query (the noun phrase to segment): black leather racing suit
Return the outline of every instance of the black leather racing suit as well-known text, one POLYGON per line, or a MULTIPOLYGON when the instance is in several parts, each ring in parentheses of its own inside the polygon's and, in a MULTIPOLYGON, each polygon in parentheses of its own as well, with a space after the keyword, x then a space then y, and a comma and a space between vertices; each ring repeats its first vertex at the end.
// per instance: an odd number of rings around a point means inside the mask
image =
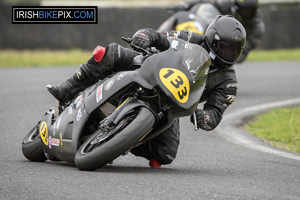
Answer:
MULTIPOLYGON (((202 128, 203 129, 208 131, 213 129, 218 126, 227 107, 234 102, 237 91, 238 85, 236 77, 234 68, 232 67, 225 69, 219 68, 221 67, 211 65, 210 67, 209 74, 207 80, 206 87, 203 94, 200 99, 200 102, 205 102, 203 109, 206 114, 206 119, 202 128)), ((195 43, 203 47, 204 47, 204 35, 194 33, 190 31, 173 31, 170 33, 166 33, 190 42, 195 43)), ((160 37, 161 43, 165 43, 168 41, 164 38, 164 34, 160 33, 160 37)))

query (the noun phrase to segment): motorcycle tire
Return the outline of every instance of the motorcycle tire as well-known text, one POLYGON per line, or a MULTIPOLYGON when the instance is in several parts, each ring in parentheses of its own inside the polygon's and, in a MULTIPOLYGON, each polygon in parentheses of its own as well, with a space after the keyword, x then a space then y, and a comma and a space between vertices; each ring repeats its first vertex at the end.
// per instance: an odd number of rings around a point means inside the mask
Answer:
POLYGON ((22 143, 22 150, 23 154, 28 160, 38 162, 43 162, 47 159, 44 153, 42 146, 42 141, 40 137, 38 129, 39 125, 38 123, 35 127, 33 127, 25 137, 22 143))
POLYGON ((142 107, 139 111, 126 115, 117 126, 108 131, 113 133, 111 135, 103 138, 104 132, 99 129, 88 138, 81 146, 78 150, 75 156, 75 165, 81 170, 85 170, 90 171, 95 170, 109 163, 132 148, 133 146, 137 145, 142 138, 150 131, 153 126, 155 122, 155 117, 151 111, 146 108, 142 107))

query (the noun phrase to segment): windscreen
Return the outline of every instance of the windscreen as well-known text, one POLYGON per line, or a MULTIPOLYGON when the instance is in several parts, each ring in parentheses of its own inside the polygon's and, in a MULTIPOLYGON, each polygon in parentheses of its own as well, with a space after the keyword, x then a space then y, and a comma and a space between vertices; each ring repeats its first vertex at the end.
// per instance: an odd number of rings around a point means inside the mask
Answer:
POLYGON ((202 78, 207 74, 207 70, 211 63, 210 57, 209 56, 206 50, 202 47, 198 45, 189 43, 186 43, 185 46, 185 52, 183 61, 183 65, 189 70, 194 80, 198 80, 202 78))

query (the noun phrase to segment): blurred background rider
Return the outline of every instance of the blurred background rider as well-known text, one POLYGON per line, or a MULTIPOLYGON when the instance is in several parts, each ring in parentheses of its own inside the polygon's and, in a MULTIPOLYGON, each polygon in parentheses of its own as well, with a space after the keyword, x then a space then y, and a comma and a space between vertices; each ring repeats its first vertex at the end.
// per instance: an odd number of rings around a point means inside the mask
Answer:
POLYGON ((224 1, 210 0, 212 1, 204 0, 192 0, 186 1, 181 3, 173 8, 172 7, 173 12, 194 10, 196 13, 201 4, 208 3, 214 5, 220 13, 220 14, 225 15, 229 14, 233 16, 242 23, 246 31, 247 35, 247 42, 238 62, 243 62, 246 58, 248 54, 251 50, 256 48, 262 41, 265 30, 265 25, 263 21, 263 17, 262 13, 259 8, 258 0, 244 0, 224 1))

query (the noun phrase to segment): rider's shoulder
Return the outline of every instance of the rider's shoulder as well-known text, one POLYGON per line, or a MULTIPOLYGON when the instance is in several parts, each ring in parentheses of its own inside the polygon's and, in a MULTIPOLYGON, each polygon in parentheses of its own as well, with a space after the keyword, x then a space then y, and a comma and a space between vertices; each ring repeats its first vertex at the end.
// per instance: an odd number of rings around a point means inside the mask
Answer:
POLYGON ((211 75, 216 77, 216 79, 236 79, 236 77, 235 70, 233 66, 230 67, 225 69, 223 68, 215 67, 211 66, 209 71, 211 75))

